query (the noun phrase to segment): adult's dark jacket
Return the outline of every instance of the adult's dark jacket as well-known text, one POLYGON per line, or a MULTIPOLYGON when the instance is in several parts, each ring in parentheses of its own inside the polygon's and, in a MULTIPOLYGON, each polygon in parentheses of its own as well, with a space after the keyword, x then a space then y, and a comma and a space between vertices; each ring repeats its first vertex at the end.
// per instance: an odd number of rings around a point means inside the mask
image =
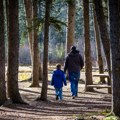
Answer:
POLYGON ((82 56, 80 55, 78 50, 72 50, 68 55, 66 58, 64 68, 64 70, 65 74, 67 69, 68 71, 69 72, 78 72, 83 68, 84 64, 82 56))

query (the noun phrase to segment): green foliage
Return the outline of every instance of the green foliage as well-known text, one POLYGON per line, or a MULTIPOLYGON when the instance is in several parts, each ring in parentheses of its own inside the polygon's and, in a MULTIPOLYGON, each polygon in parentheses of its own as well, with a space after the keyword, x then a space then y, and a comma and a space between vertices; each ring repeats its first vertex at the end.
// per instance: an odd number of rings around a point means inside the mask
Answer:
MULTIPOLYGON (((41 18, 35 18, 33 19, 34 25, 35 26, 27 27, 27 29, 29 32, 33 31, 31 30, 35 28, 38 29, 38 32, 42 32, 44 25, 44 20, 45 22, 44 18, 39 19, 41 18)), ((62 20, 59 20, 54 17, 50 17, 50 25, 54 26, 56 30, 60 31, 62 26, 66 26, 66 23, 61 21, 62 20)))
POLYGON ((65 3, 58 0, 57 1, 53 3, 52 7, 51 16, 51 20, 54 21, 52 20, 57 21, 55 20, 59 21, 62 20, 60 21, 65 21, 66 15, 67 15, 66 11, 66 7, 65 3))
MULTIPOLYGON (((66 35, 67 11, 67 5, 72 3, 73 0, 62 0, 62 3, 61 0, 53 0, 53 1, 50 18, 50 32, 49 37, 50 35, 49 45, 53 47, 49 48, 53 50, 54 46, 58 44, 58 43, 60 44, 62 43, 65 47, 66 35)), ((20 13, 19 14, 20 32, 20 36, 21 42, 20 42, 22 45, 28 42, 26 38, 28 37, 28 30, 29 32, 35 28, 38 30, 39 40, 42 44, 43 40, 43 33, 45 17, 45 1, 43 0, 39 0, 38 5, 39 6, 38 11, 38 17, 34 18, 33 21, 35 23, 34 26, 30 26, 28 29, 26 26, 26 21, 24 8, 24 4, 23 0, 19 1, 20 6, 19 9, 20 13)), ((83 37, 84 24, 83 19, 83 12, 82 1, 78 0, 76 0, 76 10, 75 33, 75 39, 77 40, 83 37)), ((57 57, 61 59, 65 51, 63 48, 63 51, 56 48, 55 53, 53 53, 57 55, 57 57)), ((91 29, 91 36, 93 36, 93 29, 91 29)), ((91 26, 93 25, 93 21, 91 20, 90 24, 91 26)), ((52 56, 53 58, 53 55, 49 55, 52 56)))
POLYGON ((24 8, 24 4, 23 0, 20 0, 19 3, 19 33, 20 37, 19 35, 20 39, 20 43, 23 44, 27 41, 24 40, 27 40, 23 38, 27 36, 24 36, 24 31, 26 31, 26 21, 24 8))
POLYGON ((65 22, 61 22, 63 21, 57 19, 54 17, 50 17, 50 25, 54 26, 56 30, 60 31, 62 26, 63 24, 63 26, 67 26, 65 22))
POLYGON ((23 33, 22 36, 24 38, 26 38, 29 31, 30 33, 34 28, 37 29, 39 35, 40 32, 42 32, 44 24, 44 18, 41 18, 41 19, 37 17, 32 20, 34 22, 34 26, 26 27, 26 28, 23 33))
POLYGON ((34 24, 35 25, 27 29, 30 30, 34 29, 34 28, 38 30, 38 32, 41 32, 43 30, 44 22, 45 21, 44 18, 39 18, 37 17, 33 19, 34 24))
POLYGON ((64 49, 65 49, 63 44, 58 43, 56 46, 52 46, 54 45, 50 46, 49 55, 49 60, 52 64, 53 61, 53 63, 58 62, 62 62, 64 59, 64 49), (54 52, 53 50, 54 47, 54 52))
POLYGON ((120 118, 119 118, 116 116, 115 115, 113 112, 111 112, 107 114, 105 120, 120 120, 120 118))
POLYGON ((110 117, 106 117, 105 120, 120 120, 118 117, 114 116, 108 116, 110 117))
POLYGON ((22 31, 20 38, 20 46, 24 45, 26 41, 27 35, 27 33, 23 32, 22 31))
POLYGON ((108 115, 106 114, 110 113, 111 110, 107 108, 100 113, 103 115, 108 115))
POLYGON ((79 1, 77 1, 76 10, 76 18, 75 31, 75 35, 76 39, 79 39, 81 35, 82 36, 83 36, 83 32, 84 28, 82 27, 84 27, 83 18, 83 10, 82 3, 79 1))

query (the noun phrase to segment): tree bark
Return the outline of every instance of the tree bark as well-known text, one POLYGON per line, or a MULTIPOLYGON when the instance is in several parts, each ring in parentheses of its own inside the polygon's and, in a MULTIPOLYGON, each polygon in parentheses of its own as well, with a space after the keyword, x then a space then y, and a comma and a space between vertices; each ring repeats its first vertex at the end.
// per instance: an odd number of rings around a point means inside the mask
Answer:
POLYGON ((9 39, 8 44, 8 68, 7 85, 8 95, 13 102, 14 103, 23 103, 23 102, 18 89, 18 70, 19 60, 18 62, 19 54, 19 32, 18 15, 18 0, 9 0, 9 25, 8 36, 9 34, 8 39, 9 39))
POLYGON ((52 3, 52 0, 46 0, 46 4, 45 9, 46 10, 45 13, 45 18, 44 33, 44 44, 43 59, 43 78, 42 83, 43 81, 42 86, 41 95, 40 99, 44 101, 48 100, 47 99, 47 94, 48 80, 48 50, 49 36, 49 26, 50 22, 49 24, 50 18, 50 7, 52 3))
POLYGON ((84 31, 85 45, 85 75, 86 79, 85 86, 85 91, 93 91, 93 88, 88 88, 87 85, 89 85, 93 84, 92 77, 92 68, 91 53, 90 39, 89 26, 89 0, 83 0, 84 14, 84 31))
MULTIPOLYGON (((104 73, 103 61, 101 49, 102 48, 100 38, 100 34, 99 36, 100 32, 99 34, 99 29, 97 20, 95 11, 93 8, 94 22, 94 26, 95 38, 97 50, 97 57, 99 69, 99 73, 104 73)), ((100 76, 100 81, 101 83, 105 83, 105 78, 101 77, 100 76)))
POLYGON ((6 95, 5 77, 5 38, 4 33, 5 35, 4 28, 4 11, 3 0, 0 0, 0 105, 1 107, 2 103, 3 105, 7 98, 6 95))
POLYGON ((25 8, 26 16, 26 20, 28 31, 28 37, 30 49, 31 59, 31 63, 32 61, 32 53, 33 55, 32 50, 33 52, 32 47, 32 42, 33 36, 32 38, 33 34, 32 25, 33 27, 32 23, 33 15, 32 5, 32 1, 30 0, 24 0, 25 8))
MULTIPOLYGON (((33 59, 34 59, 33 54, 33 46, 32 45, 34 37, 33 38, 34 34, 33 31, 34 33, 33 26, 33 9, 32 5, 33 7, 32 2, 31 0, 24 0, 26 15, 26 21, 28 29, 28 37, 30 49, 31 59, 31 61, 33 67, 33 59)), ((38 55, 39 64, 38 62, 39 68, 39 78, 41 81, 42 77, 42 72, 41 63, 40 59, 39 50, 36 50, 39 52, 37 53, 38 55)), ((32 67, 32 76, 31 79, 32 79, 32 83, 31 86, 34 86, 34 82, 35 84, 34 79, 32 77, 35 76, 34 74, 33 76, 33 69, 35 68, 32 67)), ((35 46, 38 47, 38 46, 39 45, 35 46)), ((38 48, 37 48, 35 49, 40 49, 38 48)), ((36 15, 37 17, 37 12, 36 15)))
POLYGON ((39 62, 40 58, 39 57, 38 42, 38 34, 37 36, 38 28, 36 26, 36 18, 38 17, 37 10, 38 10, 37 7, 38 9, 37 4, 37 0, 33 0, 33 30, 34 28, 33 33, 34 33, 33 36, 33 41, 32 46, 33 52, 31 53, 33 53, 32 68, 33 69, 32 72, 32 83, 30 87, 39 87, 39 62))
POLYGON ((111 50, 112 66, 112 85, 113 91, 112 106, 112 110, 115 114, 115 115, 120 117, 120 90, 119 92, 120 86, 120 4, 119 0, 114 0, 116 1, 110 0, 109 1, 109 8, 110 24, 110 36, 111 50))
POLYGON ((106 23, 104 14, 102 5, 102 1, 100 0, 94 0, 96 14, 99 27, 101 39, 104 51, 106 57, 107 65, 109 73, 110 78, 111 76, 111 69, 110 54, 110 40, 107 28, 107 24, 106 23))
POLYGON ((70 49, 70 47, 74 45, 75 34, 74 30, 75 32, 75 0, 71 0, 70 4, 69 2, 68 5, 68 20, 67 33, 67 37, 66 41, 67 47, 66 46, 67 50, 67 53, 69 53, 70 49))

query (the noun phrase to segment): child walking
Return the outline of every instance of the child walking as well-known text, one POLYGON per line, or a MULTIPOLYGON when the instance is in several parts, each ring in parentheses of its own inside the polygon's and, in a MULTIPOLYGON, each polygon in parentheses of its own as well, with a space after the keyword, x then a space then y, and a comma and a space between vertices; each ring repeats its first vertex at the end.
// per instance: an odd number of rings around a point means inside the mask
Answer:
POLYGON ((57 64, 56 69, 53 73, 51 83, 51 85, 53 85, 55 89, 56 96, 56 100, 59 100, 57 99, 62 100, 62 88, 64 83, 65 87, 67 85, 64 73, 61 69, 61 65, 59 64, 57 64))

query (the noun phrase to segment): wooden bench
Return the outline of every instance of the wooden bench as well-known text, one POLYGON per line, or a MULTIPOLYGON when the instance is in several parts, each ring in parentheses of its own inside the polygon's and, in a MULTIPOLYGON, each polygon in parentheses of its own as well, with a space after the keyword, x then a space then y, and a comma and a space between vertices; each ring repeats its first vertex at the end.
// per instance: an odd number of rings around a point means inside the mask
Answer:
POLYGON ((87 87, 98 88, 108 88, 108 93, 111 94, 111 82, 108 74, 94 74, 93 77, 102 77, 107 78, 107 84, 99 84, 95 85, 97 84, 91 85, 87 85, 87 87))
POLYGON ((111 86, 109 85, 102 85, 95 84, 91 85, 87 85, 87 87, 96 88, 111 88, 111 86))
POLYGON ((109 75, 107 74, 94 74, 93 77, 103 77, 109 79, 109 75))

